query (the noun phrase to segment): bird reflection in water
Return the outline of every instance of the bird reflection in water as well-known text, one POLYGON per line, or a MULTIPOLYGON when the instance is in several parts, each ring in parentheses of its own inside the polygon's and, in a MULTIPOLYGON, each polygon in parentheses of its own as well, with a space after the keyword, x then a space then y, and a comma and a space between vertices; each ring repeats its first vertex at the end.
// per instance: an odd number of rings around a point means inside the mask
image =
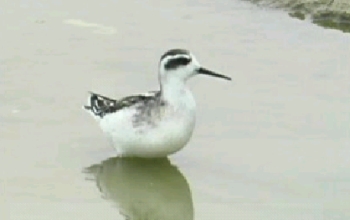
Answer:
POLYGON ((156 159, 122 158, 114 157, 106 160, 98 164, 93 165, 85 169, 84 172, 89 174, 96 183, 104 198, 117 204, 120 213, 128 220, 193 220, 194 216, 192 196, 189 186, 185 178, 175 166, 171 164, 168 158, 156 159))

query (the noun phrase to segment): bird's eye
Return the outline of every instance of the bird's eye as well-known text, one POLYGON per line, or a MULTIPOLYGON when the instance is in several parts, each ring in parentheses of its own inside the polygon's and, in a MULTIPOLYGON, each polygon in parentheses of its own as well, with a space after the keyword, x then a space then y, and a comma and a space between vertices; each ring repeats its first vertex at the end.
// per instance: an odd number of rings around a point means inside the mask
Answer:
POLYGON ((189 58, 183 57, 180 57, 176 58, 168 60, 168 61, 165 65, 165 69, 169 70, 179 68, 177 67, 184 66, 188 65, 191 61, 191 59, 189 58))

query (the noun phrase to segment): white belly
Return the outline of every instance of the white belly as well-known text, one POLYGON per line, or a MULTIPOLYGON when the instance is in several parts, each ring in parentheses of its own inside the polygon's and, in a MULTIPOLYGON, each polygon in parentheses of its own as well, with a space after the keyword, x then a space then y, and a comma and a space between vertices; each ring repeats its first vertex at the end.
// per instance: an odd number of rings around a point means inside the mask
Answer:
POLYGON ((128 110, 122 110, 115 114, 106 116, 100 123, 102 129, 111 139, 115 148, 116 148, 118 155, 130 157, 132 156, 141 157, 164 157, 180 150, 187 144, 191 137, 195 126, 195 108, 182 108, 177 111, 166 114, 166 116, 156 123, 155 126, 146 126, 135 127, 132 122, 132 118, 136 110, 132 111, 128 110))
POLYGON ((140 155, 145 156, 155 157, 156 156, 163 157, 178 151, 184 147, 187 144, 191 137, 194 129, 195 123, 195 118, 180 118, 174 117, 162 122, 157 125, 159 126, 149 129, 151 130, 146 130, 138 135, 140 141, 136 144, 130 143, 131 148, 128 149, 140 155))

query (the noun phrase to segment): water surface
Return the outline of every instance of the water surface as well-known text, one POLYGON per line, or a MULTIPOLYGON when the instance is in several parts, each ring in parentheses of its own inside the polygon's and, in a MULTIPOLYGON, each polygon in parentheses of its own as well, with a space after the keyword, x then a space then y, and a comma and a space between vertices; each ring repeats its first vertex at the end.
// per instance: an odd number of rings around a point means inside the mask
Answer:
POLYGON ((239 1, 162 1, 150 0, 146 2, 132 1, 51 1, 7 1, 0 4, 0 49, 0 123, 0 172, 2 219, 127 219, 194 219, 294 219, 350 219, 350 154, 349 129, 350 91, 349 81, 350 37, 336 31, 326 30, 306 22, 290 18, 283 12, 262 9, 239 1), (118 159, 94 121, 80 109, 89 90, 116 97, 158 88, 156 72, 159 56, 166 50, 175 47, 183 47, 192 50, 203 65, 234 78, 232 83, 208 77, 197 77, 189 82, 197 100, 198 110, 197 126, 191 142, 181 151, 167 159, 155 162, 118 159))

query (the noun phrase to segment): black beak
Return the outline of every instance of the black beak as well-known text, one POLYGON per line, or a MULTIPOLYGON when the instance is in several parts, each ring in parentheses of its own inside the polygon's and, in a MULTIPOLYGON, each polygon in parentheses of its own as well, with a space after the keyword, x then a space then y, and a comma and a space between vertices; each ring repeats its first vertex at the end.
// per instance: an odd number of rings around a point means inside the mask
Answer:
POLYGON ((233 80, 230 77, 216 73, 205 68, 201 67, 196 71, 200 74, 209 75, 215 77, 222 78, 228 80, 233 80))

